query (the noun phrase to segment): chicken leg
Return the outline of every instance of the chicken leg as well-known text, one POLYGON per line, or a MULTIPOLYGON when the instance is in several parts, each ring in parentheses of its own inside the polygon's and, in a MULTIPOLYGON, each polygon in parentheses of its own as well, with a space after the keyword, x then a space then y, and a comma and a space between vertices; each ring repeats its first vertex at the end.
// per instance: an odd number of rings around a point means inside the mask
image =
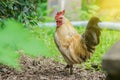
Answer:
POLYGON ((70 74, 71 76, 73 73, 73 65, 69 65, 67 64, 65 68, 65 69, 69 68, 70 74))

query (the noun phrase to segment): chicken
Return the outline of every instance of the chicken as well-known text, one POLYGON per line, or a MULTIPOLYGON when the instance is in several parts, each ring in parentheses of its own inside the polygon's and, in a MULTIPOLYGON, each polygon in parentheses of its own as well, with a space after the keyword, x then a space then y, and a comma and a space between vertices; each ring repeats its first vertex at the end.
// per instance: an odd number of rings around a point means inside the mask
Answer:
POLYGON ((70 74, 74 73, 73 72, 72 67, 73 69, 73 64, 82 64, 80 63, 84 62, 91 57, 95 50, 95 47, 99 44, 100 40, 101 29, 99 28, 97 23, 100 22, 99 18, 95 17, 92 17, 88 23, 85 31, 83 34, 79 34, 75 29, 68 19, 64 17, 65 10, 64 10, 60 12, 57 12, 56 17, 55 15, 56 25, 57 25, 56 30, 54 36, 54 40, 58 49, 61 53, 64 58, 64 59, 67 63, 66 67, 65 68, 65 69, 68 68, 70 69, 70 74))

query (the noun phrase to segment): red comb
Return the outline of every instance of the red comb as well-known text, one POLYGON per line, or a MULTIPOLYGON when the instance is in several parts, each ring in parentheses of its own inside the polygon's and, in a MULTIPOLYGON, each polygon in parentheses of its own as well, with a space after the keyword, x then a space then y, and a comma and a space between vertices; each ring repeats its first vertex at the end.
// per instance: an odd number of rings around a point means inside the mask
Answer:
POLYGON ((65 11, 64 9, 63 11, 57 12, 57 13, 55 17, 56 21, 57 20, 59 16, 64 15, 65 11))
POLYGON ((64 9, 63 11, 57 12, 56 16, 57 15, 64 15, 65 11, 64 9))

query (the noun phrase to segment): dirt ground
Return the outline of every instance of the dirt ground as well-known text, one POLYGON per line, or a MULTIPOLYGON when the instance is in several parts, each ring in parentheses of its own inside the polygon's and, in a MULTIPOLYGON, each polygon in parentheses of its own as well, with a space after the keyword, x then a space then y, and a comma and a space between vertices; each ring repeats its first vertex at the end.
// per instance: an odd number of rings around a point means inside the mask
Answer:
POLYGON ((0 80, 105 80, 105 75, 104 73, 99 71, 87 70, 83 69, 78 66, 74 66, 74 71, 73 75, 69 75, 69 73, 68 72, 64 70, 65 64, 60 63, 55 61, 51 59, 41 58, 33 59, 29 57, 25 56, 22 56, 21 59, 21 63, 23 67, 22 66, 22 71, 17 71, 14 69, 12 69, 8 67, 1 65, 0 66, 0 80))

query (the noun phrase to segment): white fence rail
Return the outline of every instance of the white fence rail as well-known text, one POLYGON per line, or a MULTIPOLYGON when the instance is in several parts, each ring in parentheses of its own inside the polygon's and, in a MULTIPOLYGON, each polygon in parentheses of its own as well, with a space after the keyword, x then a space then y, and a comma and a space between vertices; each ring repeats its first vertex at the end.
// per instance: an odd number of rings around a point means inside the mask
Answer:
MULTIPOLYGON (((104 28, 116 30, 120 30, 120 23, 118 22, 101 22, 97 24, 102 28, 104 28)), ((86 27, 87 23, 89 22, 87 21, 72 21, 72 24, 77 27, 86 27)), ((56 25, 56 23, 52 22, 48 22, 50 23, 39 23, 37 24, 41 27, 46 26, 51 27, 55 27, 56 25)))

